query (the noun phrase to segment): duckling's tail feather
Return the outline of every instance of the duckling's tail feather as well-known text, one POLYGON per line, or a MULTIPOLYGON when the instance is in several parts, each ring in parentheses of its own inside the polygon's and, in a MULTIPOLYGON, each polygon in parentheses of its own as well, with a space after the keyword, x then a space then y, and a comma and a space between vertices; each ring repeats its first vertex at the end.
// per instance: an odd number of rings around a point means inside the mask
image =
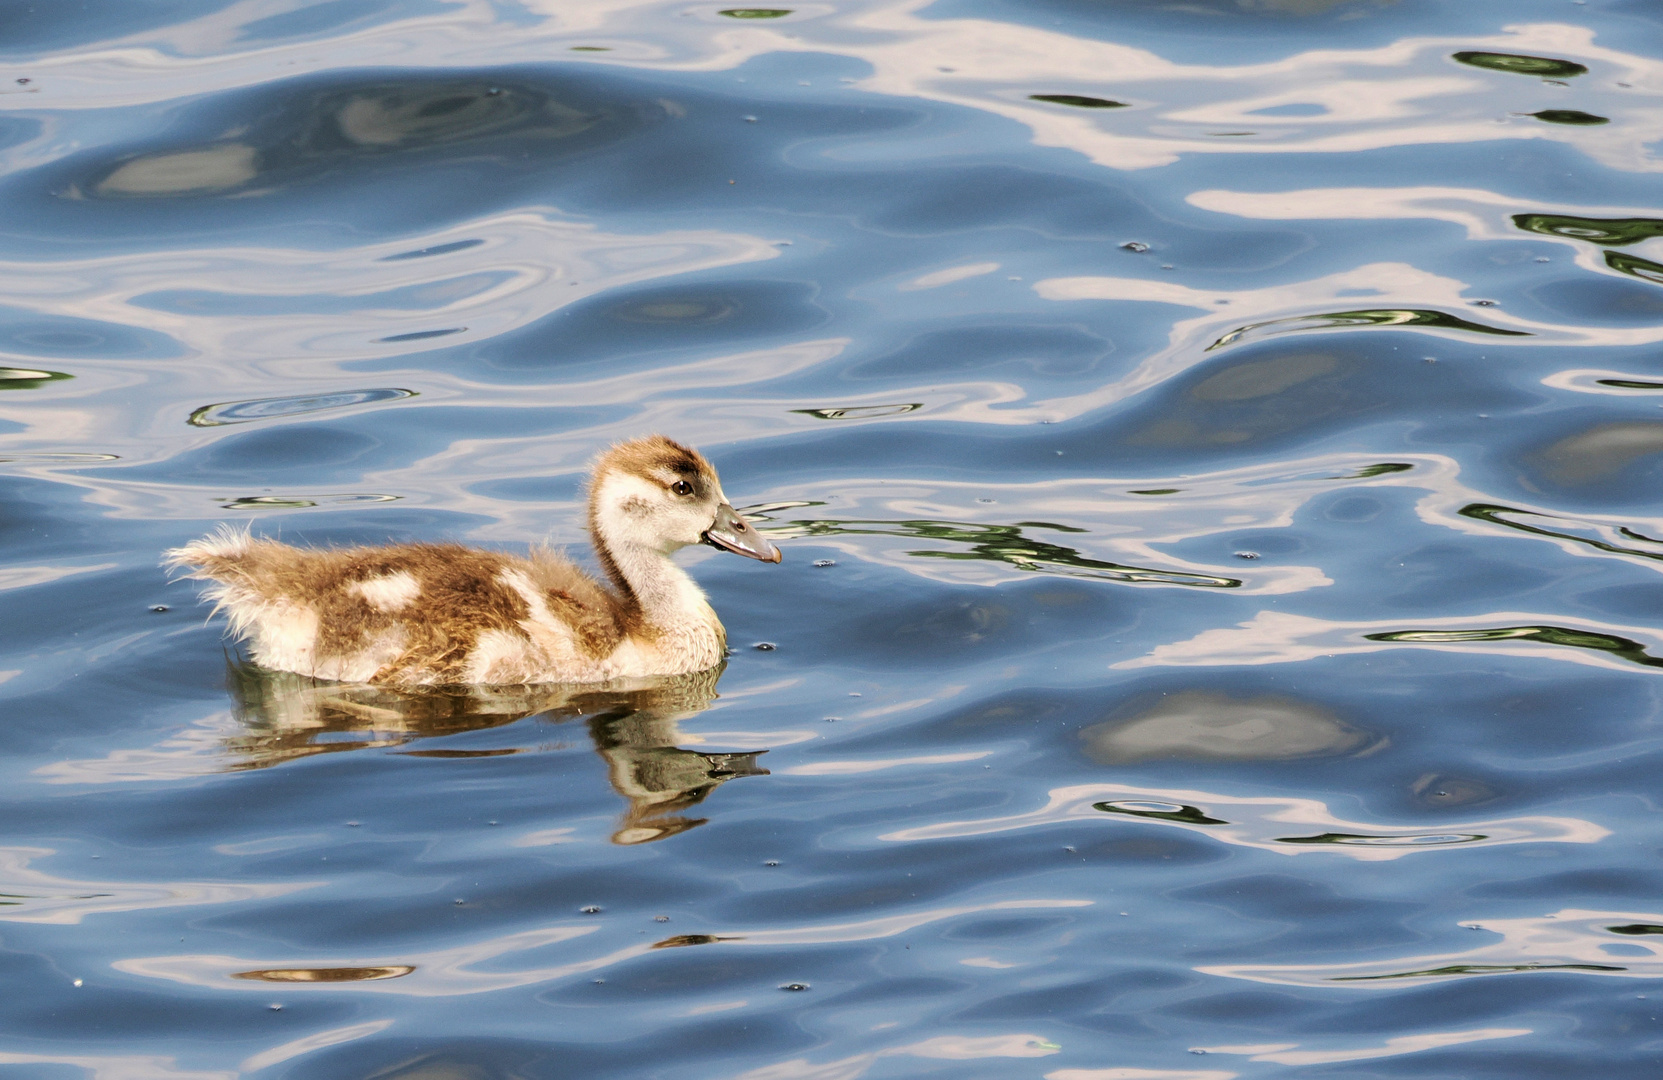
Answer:
POLYGON ((262 548, 281 546, 253 539, 250 527, 225 524, 207 536, 164 553, 163 566, 174 571, 186 570, 182 577, 212 582, 203 592, 203 599, 215 603, 209 618, 225 611, 234 637, 247 637, 257 622, 264 606, 256 582, 262 568, 262 548))

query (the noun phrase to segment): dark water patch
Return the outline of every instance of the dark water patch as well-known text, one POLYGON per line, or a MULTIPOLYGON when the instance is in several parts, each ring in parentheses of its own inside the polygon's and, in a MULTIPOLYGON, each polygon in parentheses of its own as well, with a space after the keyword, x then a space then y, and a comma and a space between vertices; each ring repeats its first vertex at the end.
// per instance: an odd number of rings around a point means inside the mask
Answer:
POLYGON ((1225 334, 1208 346, 1208 351, 1236 343, 1257 332, 1279 333, 1303 330, 1329 330, 1348 327, 1425 327, 1501 336, 1532 336, 1527 332, 1500 328, 1474 322, 1449 313, 1431 309, 1376 309, 1326 313, 1291 317, 1244 325, 1225 334))
POLYGON ((418 396, 416 391, 397 388, 381 388, 357 391, 345 391, 314 395, 252 399, 204 406, 193 411, 188 418, 188 424, 199 427, 222 426, 311 413, 418 396))
POLYGON ((815 301, 816 289, 803 283, 733 279, 719 285, 695 283, 617 289, 566 307, 524 329, 483 342, 470 354, 500 370, 517 371, 564 367, 658 352, 733 346, 759 339, 777 340, 786 335, 806 332, 825 324, 830 314, 815 301))
POLYGON ((59 359, 82 358, 113 359, 164 359, 178 357, 182 351, 178 342, 166 334, 139 326, 26 311, 14 308, 0 308, 0 351, 16 355, 59 359))
POLYGON ((464 75, 420 70, 308 76, 173 104, 134 107, 130 127, 158 132, 140 140, 108 143, 3 178, 11 228, 45 236, 47 229, 135 234, 270 226, 292 216, 310 231, 348 223, 354 228, 391 231, 428 230, 444 221, 483 213, 518 194, 587 176, 574 163, 621 146, 646 131, 673 120, 683 111, 651 88, 609 78, 591 67, 577 75, 557 68, 519 69, 464 75), (169 118, 164 127, 151 117, 159 111, 169 118))
POLYGON ((721 10, 717 13, 730 18, 750 20, 782 18, 793 13, 793 9, 763 8, 734 8, 721 10))
MULTIPOLYGON (((1235 578, 1131 566, 1088 558, 1075 549, 1035 538, 1023 530, 1040 529, 1066 533, 1083 533, 1084 529, 1044 522, 1018 522, 1012 526, 939 520, 801 519, 782 522, 760 530, 772 537, 782 538, 851 535, 889 536, 932 540, 967 545, 968 551, 930 549, 906 552, 913 557, 1002 562, 1019 570, 1130 583, 1161 584, 1209 588, 1237 588, 1243 583, 1235 578)), ((770 510, 750 510, 756 520, 775 522, 770 510)))
POLYGON ((1238 698, 1204 691, 1185 691, 1164 696, 1155 706, 1130 717, 1092 725, 1079 732, 1087 755, 1101 764, 1121 764, 1152 760, 1290 760, 1361 753, 1384 744, 1317 705, 1285 697, 1238 698))
MULTIPOLYGON (((1663 318, 1663 294, 1652 285, 1604 276, 1595 277, 1588 275, 1546 282, 1526 289, 1525 294, 1553 314, 1565 318, 1573 324, 1599 324, 1623 326, 1651 325, 1663 318)), ((1648 259, 1628 264, 1644 271, 1648 259)), ((1644 278, 1646 274, 1636 273, 1632 277, 1644 278)), ((1622 254, 1607 251, 1608 256, 1622 254)))
POLYGON ((1605 652, 1632 663, 1648 667, 1663 667, 1663 658, 1650 655, 1642 643, 1621 636, 1555 626, 1527 625, 1463 630, 1409 630, 1364 634, 1364 639, 1373 641, 1415 643, 1444 643, 1522 640, 1605 652))
POLYGON ((385 256, 378 260, 382 262, 400 261, 418 258, 432 257, 466 250, 486 243, 481 239, 467 239, 385 256))
POLYGON ((1079 326, 1038 324, 1024 326, 1008 318, 998 323, 959 326, 915 335, 897 348, 887 350, 870 359, 854 361, 844 370, 848 378, 915 378, 925 374, 939 376, 1010 367, 1020 377, 1029 375, 1075 377, 1095 372, 1116 348, 1110 339, 1079 326))
POLYGON ((1549 78, 1565 79, 1587 73, 1589 69, 1580 63, 1558 59, 1527 55, 1477 51, 1463 51, 1452 54, 1452 58, 1463 64, 1497 71, 1549 78))
POLYGON ((454 327, 449 328, 412 332, 394 335, 376 339, 381 343, 394 343, 427 340, 448 336, 466 331, 468 327, 454 327))
POLYGON ((72 375, 65 373, 24 368, 0 367, 0 391, 36 389, 54 382, 71 379, 72 375))
POLYGON ((1615 925, 1606 927, 1609 932, 1629 936, 1663 935, 1663 925, 1646 923, 1634 924, 1615 925))
POLYGON ((1556 486, 1579 487, 1612 483, 1637 463, 1651 460, 1663 450, 1663 422, 1635 420, 1599 423, 1556 441, 1534 455, 1533 461, 1542 477, 1556 486))
POLYGON ((900 403, 896 404, 819 408, 789 410, 793 413, 812 416, 824 420, 849 420, 870 419, 904 414, 917 411, 924 407, 923 403, 900 403))
POLYGON ((1080 108, 1097 109, 1123 108, 1128 107, 1127 103, 1096 97, 1072 94, 1035 94, 1028 97, 1032 100, 1080 108))
POLYGON ((1593 218, 1558 214, 1531 213, 1514 215, 1512 219, 1516 226, 1525 231, 1577 239, 1608 246, 1624 246, 1663 234, 1663 219, 1643 218, 1593 218))
POLYGON ((1562 125, 1577 126, 1595 126, 1610 123, 1610 118, 1575 110, 1561 109, 1548 109, 1527 114, 1545 122, 1562 125))

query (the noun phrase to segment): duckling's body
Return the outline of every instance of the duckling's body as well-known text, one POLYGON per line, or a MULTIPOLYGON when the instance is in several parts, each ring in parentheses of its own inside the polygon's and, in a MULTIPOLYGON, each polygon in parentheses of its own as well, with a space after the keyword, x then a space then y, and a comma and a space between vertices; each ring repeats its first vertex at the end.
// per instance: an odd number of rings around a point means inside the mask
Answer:
POLYGON ((732 510, 708 461, 686 446, 656 436, 616 446, 598 461, 590 487, 589 518, 596 554, 612 585, 608 589, 557 552, 535 548, 528 558, 448 544, 415 544, 309 551, 228 529, 168 553, 168 561, 214 583, 205 594, 227 612, 233 634, 247 639, 256 664, 324 679, 401 686, 476 684, 594 683, 629 677, 680 674, 712 668, 725 655, 725 630, 697 584, 669 558, 680 547, 702 542, 766 561, 779 562, 779 552, 732 510))

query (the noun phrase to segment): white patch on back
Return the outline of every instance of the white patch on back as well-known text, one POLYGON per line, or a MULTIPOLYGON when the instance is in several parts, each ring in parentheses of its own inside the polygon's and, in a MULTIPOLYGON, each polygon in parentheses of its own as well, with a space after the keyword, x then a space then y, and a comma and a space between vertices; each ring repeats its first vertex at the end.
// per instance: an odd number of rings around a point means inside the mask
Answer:
POLYGON ((421 593, 420 584, 409 571, 399 571, 388 575, 348 584, 347 590, 360 596, 371 608, 384 613, 396 612, 410 605, 421 593))

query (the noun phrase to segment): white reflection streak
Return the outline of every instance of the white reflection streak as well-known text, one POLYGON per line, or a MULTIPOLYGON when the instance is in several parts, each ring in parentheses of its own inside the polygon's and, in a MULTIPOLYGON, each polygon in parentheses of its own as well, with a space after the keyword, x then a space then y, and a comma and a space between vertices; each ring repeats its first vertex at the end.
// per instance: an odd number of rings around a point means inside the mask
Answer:
POLYGON ((375 1034, 393 1025, 393 1020, 380 1020, 356 1024, 320 1032, 288 1042, 251 1056, 239 1065, 239 1072, 255 1072, 273 1065, 316 1050, 349 1042, 375 1034))
POLYGON ((1075 1068, 1056 1070, 1044 1074, 1044 1080, 1232 1080, 1240 1074, 1222 1070, 1174 1070, 1119 1067, 1115 1068, 1075 1068))
POLYGON ((882 834, 880 841, 911 842, 984 835, 1087 819, 1103 822, 1126 821, 1184 829, 1224 843, 1289 855, 1318 853, 1339 854, 1365 861, 1388 861, 1419 852, 1541 842, 1595 843, 1610 834, 1601 826, 1575 818, 1536 816, 1481 821, 1397 826, 1335 818, 1321 800, 1286 797, 1239 797, 1206 792, 1090 783, 1053 789, 1046 805, 1032 812, 971 821, 943 822, 882 834), (1099 803, 1117 804, 1119 813, 1096 809, 1099 803), (1211 825, 1182 818, 1213 817, 1211 825))
POLYGON ((87 566, 54 567, 50 566, 18 566, 0 567, 0 591, 29 587, 54 582, 78 574, 102 571, 117 568, 119 563, 106 563, 87 566))
POLYGON ((273 884, 196 882, 166 882, 92 881, 61 878, 29 867, 30 861, 55 854, 53 849, 26 847, 0 847, 0 921, 74 926, 90 915, 179 907, 232 903, 257 899, 268 899, 318 886, 320 882, 273 884))
POLYGON ((866 1073, 880 1058, 902 1056, 941 1060, 973 1060, 991 1058, 1028 1058, 1048 1056, 1060 1052, 1061 1046, 1030 1033, 995 1036, 943 1036, 916 1043, 848 1057, 816 1065, 803 1057, 747 1071, 738 1075, 734 1080, 855 1080, 866 1073))
POLYGON ((0 1065, 20 1064, 67 1065, 85 1070, 89 1080, 237 1080, 239 1073, 234 1070, 197 1071, 177 1068, 173 1057, 139 1055, 123 1056, 61 1055, 18 1053, 0 1051, 0 1065))
POLYGON ((220 712, 201 719, 163 739, 153 747, 117 749, 100 758, 72 759, 40 766, 30 774, 52 784, 96 784, 173 781, 224 772, 232 757, 226 750, 227 741, 244 732, 243 726, 228 712, 220 712))
POLYGON ((1648 979, 1663 978, 1663 914, 1565 909, 1543 917, 1473 921, 1459 925, 1502 935, 1502 941, 1468 950, 1344 964, 1314 965, 1228 965, 1197 967, 1200 973, 1272 984, 1390 990, 1458 979, 1549 971, 1648 979), (1607 952, 1608 945, 1641 955, 1607 952))
POLYGON ((392 67, 462 68, 546 60, 562 45, 608 43, 602 64, 682 71, 730 71, 765 53, 811 52, 854 57, 873 69, 859 87, 874 93, 944 102, 1004 116, 1029 128, 1035 144, 1071 149, 1104 167, 1127 170, 1166 165, 1192 153, 1346 152, 1406 145, 1481 142, 1500 137, 1568 142, 1614 169, 1657 171, 1647 144, 1659 111, 1645 104, 1645 92, 1663 88, 1663 63, 1598 45, 1589 27, 1550 23, 1516 25, 1489 37, 1409 37, 1374 48, 1312 50, 1264 64, 1182 65, 1140 48, 995 20, 921 17, 931 0, 853 5, 800 4, 779 24, 735 23, 701 9, 696 20, 666 20, 656 0, 602 0, 582 5, 530 0, 516 10, 544 17, 505 23, 488 0, 459 0, 444 11, 388 21, 321 40, 305 38, 247 48, 243 24, 270 14, 271 4, 246 2, 164 29, 148 30, 97 48, 31 57, 31 67, 50 79, 57 108, 97 108, 182 98, 209 84, 226 89, 332 69, 392 67), (1526 118, 1497 124, 1516 103, 1517 81, 1450 65, 1448 55, 1460 48, 1531 53, 1580 60, 1637 89, 1624 95, 1590 84, 1594 107, 1618 121, 1604 127, 1571 129, 1526 118), (1045 91, 1099 94, 1136 105, 1126 110, 1083 110, 1031 101, 1027 95, 1045 91), (1298 117, 1251 116, 1251 112, 1280 104, 1321 104, 1326 115, 1298 117), (1245 127, 1253 137, 1219 139, 1219 127, 1245 127))
POLYGON ((983 262, 948 268, 923 275, 899 286, 899 291, 915 291, 936 288, 996 271, 1001 265, 996 262, 983 262))
POLYGON ((197 394, 236 396, 260 361, 279 363, 285 379, 339 375, 335 362, 410 352, 411 343, 379 341, 402 333, 453 328, 465 321, 466 329, 441 341, 450 344, 497 336, 608 289, 673 275, 776 258, 780 249, 759 237, 707 229, 631 235, 602 232, 590 224, 560 219, 553 209, 521 209, 494 217, 461 222, 430 233, 332 251, 273 248, 200 248, 62 261, 0 260, 0 289, 14 305, 43 314, 142 325, 176 339, 189 355, 169 361, 170 373, 188 372, 197 394), (195 294, 203 311, 159 306, 154 294, 195 294), (388 258, 470 239, 484 242, 459 251, 418 258, 388 258), (286 303, 297 309, 282 313, 266 310, 286 303), (262 311, 253 315, 247 306, 257 301, 262 311), (305 310, 323 301, 330 310, 305 310))
POLYGON ((1420 648, 1449 652, 1560 661, 1632 673, 1645 669, 1606 650, 1525 638, 1528 627, 1553 627, 1626 638, 1647 645, 1650 655, 1663 657, 1663 636, 1656 628, 1609 624, 1569 615, 1532 612, 1497 612, 1466 616, 1427 618, 1412 616, 1388 620, 1347 622, 1267 610, 1232 628, 1210 629, 1188 640, 1157 646, 1144 656, 1114 663, 1112 669, 1234 665, 1251 666, 1295 662, 1393 649, 1420 648), (1366 634, 1430 631, 1428 638, 1388 641, 1367 639, 1366 634), (1475 637, 1486 630, 1521 628, 1520 636, 1485 639, 1475 637), (1464 641, 1456 635, 1475 635, 1464 641))
MULTIPOLYGON (((360 982, 285 982, 285 992, 319 990, 435 997, 486 993, 544 983, 605 968, 655 951, 652 943, 634 944, 597 957, 514 971, 477 971, 474 965, 572 940, 596 932, 598 925, 551 927, 517 933, 465 946, 374 960, 358 958, 296 961, 291 959, 257 961, 219 955, 188 955, 125 959, 111 965, 124 973, 212 988, 270 992, 267 982, 232 978, 236 972, 273 969, 409 966, 416 970, 402 977, 360 982)), ((937 921, 989 911, 1076 908, 1093 905, 1091 900, 1016 900, 935 909, 855 922, 770 930, 718 930, 710 934, 727 947, 842 943, 888 938, 937 921)))
POLYGON ((1468 1043, 1516 1037, 1533 1033, 1533 1029, 1505 1028, 1485 1028, 1463 1031, 1421 1034, 1389 1038, 1383 1046, 1348 1049, 1322 1050, 1296 1050, 1297 1044, 1284 1044, 1266 1047, 1197 1047, 1197 1051, 1208 1053, 1251 1054, 1249 1060, 1296 1066, 1316 1064, 1326 1064, 1391 1057, 1468 1043))

